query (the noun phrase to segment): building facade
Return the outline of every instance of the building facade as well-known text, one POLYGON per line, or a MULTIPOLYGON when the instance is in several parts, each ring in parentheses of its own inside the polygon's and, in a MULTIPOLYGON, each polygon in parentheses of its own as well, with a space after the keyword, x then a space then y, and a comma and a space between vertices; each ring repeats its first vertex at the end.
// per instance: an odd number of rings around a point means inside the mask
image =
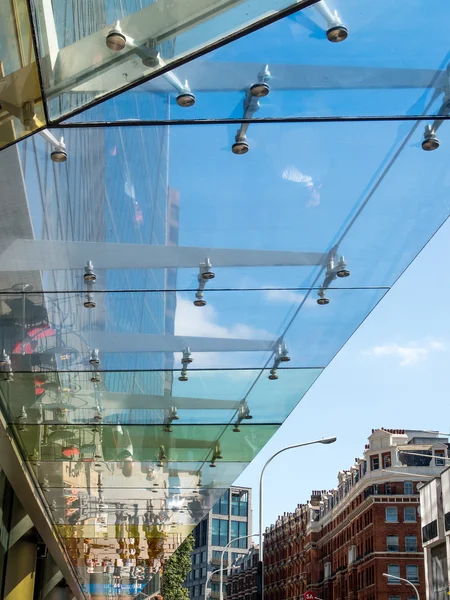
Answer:
POLYGON ((338 473, 338 487, 328 491, 314 491, 308 503, 299 505, 293 513, 286 513, 265 531, 265 594, 267 600, 298 600, 308 589, 318 598, 325 600, 409 600, 415 596, 413 588, 394 577, 403 577, 414 583, 423 595, 425 590, 423 551, 421 541, 418 482, 441 472, 448 454, 448 445, 435 434, 416 431, 378 429, 373 431, 361 458, 357 458, 351 468, 338 473))
POLYGON ((449 467, 442 472, 441 476, 424 483, 420 488, 420 503, 422 527, 422 539, 425 562, 425 580, 427 600, 444 600, 448 597, 450 577, 450 469, 449 467))
POLYGON ((247 554, 241 557, 233 564, 230 572, 227 578, 227 598, 230 600, 257 600, 257 582, 258 572, 259 550, 259 546, 254 546, 249 549, 247 554))
MULTIPOLYGON (((252 512, 251 508, 252 490, 248 488, 239 488, 233 487, 224 493, 207 516, 196 527, 193 532, 195 544, 192 554, 192 569, 187 578, 186 585, 192 599, 219 598, 220 590, 220 564, 222 552, 224 552, 224 566, 229 567, 247 555, 248 549, 252 544, 250 536, 252 531, 252 512), (243 538, 231 544, 228 550, 224 549, 230 542, 238 537, 243 538)), ((227 575, 225 571, 223 578, 224 594, 226 594, 226 587, 227 575)))

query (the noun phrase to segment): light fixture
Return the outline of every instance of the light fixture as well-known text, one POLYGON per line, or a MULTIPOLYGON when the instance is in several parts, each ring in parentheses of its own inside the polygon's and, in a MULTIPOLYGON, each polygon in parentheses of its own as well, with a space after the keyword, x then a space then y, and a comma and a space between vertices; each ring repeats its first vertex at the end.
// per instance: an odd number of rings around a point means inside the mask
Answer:
POLYGON ((64 142, 64 138, 62 136, 58 143, 54 147, 50 155, 51 160, 56 163, 62 163, 67 161, 67 155, 66 146, 64 142))
POLYGON ((318 292, 318 296, 319 296, 317 300, 317 304, 321 305, 325 305, 329 304, 330 300, 326 297, 325 290, 322 288, 320 288, 318 292))
POLYGON ((97 277, 94 271, 93 263, 90 261, 88 261, 85 267, 84 280, 87 283, 92 283, 96 281, 97 277))
POLYGON ((258 75, 258 82, 254 84, 250 87, 250 92, 254 97, 259 98, 266 97, 270 92, 270 87, 267 82, 270 78, 270 72, 267 64, 262 71, 258 75))
POLYGON ((106 37, 106 44, 109 49, 115 52, 122 51, 125 47, 127 42, 125 36, 122 32, 119 21, 116 21, 115 25, 109 32, 106 37))
POLYGON ((439 140, 433 128, 429 124, 425 128, 424 139, 422 142, 422 149, 425 151, 433 151, 439 148, 440 144, 439 140))
POLYGON ((238 133, 235 138, 235 143, 233 143, 232 148, 232 152, 237 155, 241 155, 246 154, 249 150, 249 145, 247 141, 246 135, 238 132, 238 133))

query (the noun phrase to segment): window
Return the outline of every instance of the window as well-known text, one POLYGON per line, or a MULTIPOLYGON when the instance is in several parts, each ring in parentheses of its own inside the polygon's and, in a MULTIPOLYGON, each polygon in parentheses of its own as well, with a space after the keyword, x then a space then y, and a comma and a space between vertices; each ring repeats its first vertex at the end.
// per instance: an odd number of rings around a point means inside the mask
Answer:
MULTIPOLYGON (((218 559, 220 560, 222 555, 222 551, 218 550, 213 550, 212 553, 212 558, 214 559, 218 559)), ((228 552, 224 552, 224 561, 227 560, 228 560, 228 552)))
POLYGON ((229 491, 227 491, 216 503, 213 508, 213 514, 226 515, 230 514, 229 513, 229 491))
POLYGON ((380 469, 379 468, 379 456, 377 455, 371 457, 371 469, 372 471, 380 469))
POLYGON ((407 579, 413 583, 417 583, 419 582, 418 571, 418 566, 416 565, 406 565, 406 579, 407 579))
POLYGON ((205 595, 205 584, 201 584, 200 589, 200 596, 203 598, 205 595))
POLYGON ((248 517, 248 492, 232 492, 232 505, 231 514, 234 516, 248 517))
POLYGON ((405 551, 408 552, 417 552, 417 536, 407 535, 405 537, 405 551))
POLYGON ((416 509, 413 505, 409 507, 405 507, 404 510, 404 522, 416 522, 416 509))
POLYGON ((216 519, 212 519, 212 546, 225 546, 228 542, 229 533, 228 524, 227 520, 216 519))
POLYGON ((382 460, 383 468, 385 469, 391 467, 391 453, 389 452, 387 453, 383 453, 382 456, 382 460))
MULTIPOLYGON (((239 537, 247 536, 247 522, 235 521, 231 521, 231 539, 235 539, 239 537)), ((248 547, 248 539, 243 538, 232 543, 232 547, 237 548, 244 548, 244 549, 248 547)))
POLYGON ((385 486, 385 494, 387 495, 391 495, 392 491, 391 490, 391 485, 390 483, 386 483, 385 486))
POLYGON ((385 510, 385 518, 386 522, 398 522, 398 511, 396 506, 387 506, 385 510))
POLYGON ((401 600, 401 597, 399 596, 389 596, 389 600, 401 600))
POLYGON ((390 552, 398 552, 399 550, 399 538, 396 534, 391 536, 387 536, 387 551, 390 552))
POLYGON ((201 561, 202 563, 206 562, 207 558, 207 555, 206 551, 202 551, 201 554, 201 561))
POLYGON ((331 577, 331 562, 326 562, 324 565, 324 578, 326 579, 330 577, 331 577))
POLYGON ((194 579, 199 579, 200 575, 200 571, 199 569, 195 569, 194 572, 194 579))
POLYGON ((445 462, 444 458, 437 458, 440 457, 445 457, 445 451, 443 450, 435 450, 434 454, 435 456, 435 462, 436 466, 445 466, 445 462))
POLYGON ((423 543, 425 543, 433 539, 438 536, 437 525, 437 520, 435 520, 423 527, 422 528, 422 537, 423 543))
POLYGON ((410 495, 414 494, 413 483, 414 482, 409 481, 405 481, 404 484, 404 494, 406 495, 410 495))
POLYGON ((200 562, 200 557, 201 559, 200 553, 194 554, 195 558, 194 564, 199 564, 200 562))
POLYGON ((242 555, 243 554, 236 553, 232 553, 231 557, 232 555, 231 562, 232 560, 232 565, 236 563, 236 562, 242 555))
POLYGON ((201 570, 201 577, 203 578, 207 576, 207 571, 206 567, 202 567, 201 570))
POLYGON ((393 577, 400 577, 400 566, 395 564, 390 564, 392 565, 388 565, 388 574, 394 578, 389 577, 388 579, 388 583, 391 584, 398 584, 401 582, 393 577))

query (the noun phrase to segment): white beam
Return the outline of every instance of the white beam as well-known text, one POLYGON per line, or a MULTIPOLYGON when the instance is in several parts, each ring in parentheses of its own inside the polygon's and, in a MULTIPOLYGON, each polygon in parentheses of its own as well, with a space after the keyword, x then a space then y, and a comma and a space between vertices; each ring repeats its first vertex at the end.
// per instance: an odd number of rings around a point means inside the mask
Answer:
POLYGON ((151 334, 120 332, 106 332, 92 330, 90 334, 90 339, 93 346, 103 352, 131 353, 148 352, 182 352, 183 348, 189 347, 194 355, 198 352, 236 352, 273 351, 278 340, 262 340, 206 337, 180 336, 175 336, 164 334, 151 334))
MULTIPOLYGON (((180 410, 234 410, 238 408, 240 403, 238 401, 183 397, 134 394, 117 393, 106 391, 101 393, 101 402, 104 410, 133 409, 167 409, 171 407, 175 407, 180 410)), ((91 393, 87 394, 77 393, 77 396, 90 397, 94 397, 91 393)), ((45 402, 42 407, 45 409, 45 402)))
POLYGON ((319 252, 275 251, 265 250, 234 249, 170 246, 156 246, 133 244, 122 244, 102 242, 75 242, 16 239, 0 254, 0 271, 23 271, 78 270, 82 272, 88 260, 92 261, 95 269, 197 268, 206 258, 210 259, 213 267, 314 266, 326 265, 328 254, 319 252))

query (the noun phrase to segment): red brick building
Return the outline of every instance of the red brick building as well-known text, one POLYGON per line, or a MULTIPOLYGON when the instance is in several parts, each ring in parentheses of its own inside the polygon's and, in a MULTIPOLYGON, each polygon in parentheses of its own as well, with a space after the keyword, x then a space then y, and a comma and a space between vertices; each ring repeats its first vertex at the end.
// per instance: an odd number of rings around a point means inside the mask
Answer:
POLYGON ((411 600, 416 594, 411 586, 394 579, 394 575, 414 582, 425 600, 424 567, 417 483, 442 472, 448 452, 448 445, 434 434, 417 431, 391 430, 378 429, 372 432, 362 457, 357 459, 349 470, 339 471, 337 487, 329 491, 313 491, 309 503, 301 505, 292 513, 285 513, 265 532, 265 600, 298 600, 310 589, 319 600, 411 600), (393 578, 385 578, 382 573, 389 573, 393 578))
POLYGON ((247 555, 239 559, 232 568, 228 575, 226 593, 227 600, 256 600, 257 596, 257 570, 259 558, 259 554, 258 547, 253 547, 249 550, 247 555))

